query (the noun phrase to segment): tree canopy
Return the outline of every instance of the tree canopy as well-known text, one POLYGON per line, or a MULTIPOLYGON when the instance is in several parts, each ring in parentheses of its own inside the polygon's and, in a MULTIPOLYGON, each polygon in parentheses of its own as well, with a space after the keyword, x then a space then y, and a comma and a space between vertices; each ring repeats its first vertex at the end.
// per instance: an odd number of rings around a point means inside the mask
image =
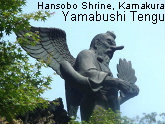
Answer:
MULTIPOLYGON (((23 53, 23 51, 18 43, 26 41, 26 38, 20 39, 15 43, 16 39, 12 39, 8 38, 10 40, 4 40, 8 35, 9 37, 12 33, 16 33, 26 29, 26 30, 30 30, 30 20, 45 21, 48 16, 52 15, 48 12, 44 11, 38 11, 33 13, 29 13, 23 14, 22 7, 26 5, 26 0, 1 0, 0 3, 0 59, 0 102, 0 116, 6 118, 10 123, 18 115, 23 114, 28 111, 33 110, 41 105, 38 103, 45 103, 45 104, 41 104, 46 106, 46 102, 41 96, 44 91, 50 88, 49 86, 51 79, 49 76, 45 77, 41 75, 41 67, 46 65, 41 62, 37 62, 32 65, 29 61, 29 56, 23 53)), ((27 33, 26 36, 32 36, 32 38, 37 37, 37 34, 27 33)))

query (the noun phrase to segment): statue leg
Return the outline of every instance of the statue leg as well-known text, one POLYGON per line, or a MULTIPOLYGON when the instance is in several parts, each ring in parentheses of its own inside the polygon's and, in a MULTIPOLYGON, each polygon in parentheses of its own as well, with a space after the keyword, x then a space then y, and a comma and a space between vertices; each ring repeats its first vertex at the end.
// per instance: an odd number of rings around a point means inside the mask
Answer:
POLYGON ((80 106, 81 120, 84 121, 89 121, 90 115, 91 117, 93 110, 94 112, 95 104, 95 98, 94 100, 93 96, 85 95, 87 96, 84 96, 81 102, 80 106))

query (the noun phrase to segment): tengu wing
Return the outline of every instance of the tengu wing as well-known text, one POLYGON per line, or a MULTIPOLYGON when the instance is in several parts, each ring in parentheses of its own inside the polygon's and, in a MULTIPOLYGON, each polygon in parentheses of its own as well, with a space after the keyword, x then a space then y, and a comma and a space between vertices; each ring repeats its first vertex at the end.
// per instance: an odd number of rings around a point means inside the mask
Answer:
MULTIPOLYGON (((43 61, 54 70, 57 71, 55 72, 61 76, 60 69, 60 62, 65 61, 67 61, 73 65, 75 61, 75 58, 71 55, 66 42, 66 35, 65 31, 62 30, 57 28, 49 28, 35 27, 31 27, 31 32, 37 32, 39 33, 40 41, 38 42, 34 45, 27 44, 25 45, 21 45, 24 50, 27 51, 28 54, 34 58, 38 59, 36 60, 41 60, 43 61)), ((23 31, 18 34, 17 33, 17 37, 23 37, 23 33, 24 34, 28 31, 23 31)), ((28 39, 30 43, 32 40, 33 39, 29 37, 28 39)))
MULTIPOLYGON (((35 33, 36 31, 39 35, 40 41, 35 44, 36 45, 26 44, 21 44, 22 47, 29 55, 38 60, 42 60, 58 74, 63 78, 60 71, 60 63, 63 61, 67 61, 73 66, 75 62, 75 59, 71 54, 68 48, 66 41, 66 35, 65 31, 62 30, 57 28, 51 28, 35 27, 31 27, 31 32, 35 33)), ((67 83, 65 83, 65 87, 67 104, 67 108, 69 113, 74 113, 74 115, 75 116, 76 116, 77 110, 81 100, 81 95, 73 88, 67 83)), ((24 38, 23 36, 25 35, 22 35, 26 33, 29 31, 22 31, 17 34, 16 34, 18 38, 20 37, 24 38)), ((32 38, 30 37, 28 39, 29 41, 27 42, 32 42, 32 38)), ((73 115, 73 114, 69 114, 72 115, 73 115)))

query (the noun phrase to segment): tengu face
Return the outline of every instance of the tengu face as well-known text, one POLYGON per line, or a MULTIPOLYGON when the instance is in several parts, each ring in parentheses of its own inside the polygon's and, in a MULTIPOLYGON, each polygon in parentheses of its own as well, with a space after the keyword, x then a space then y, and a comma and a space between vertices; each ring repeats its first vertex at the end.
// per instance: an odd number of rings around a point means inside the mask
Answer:
POLYGON ((115 49, 113 49, 117 46, 116 45, 114 38, 110 35, 105 34, 101 37, 103 38, 98 39, 96 43, 97 53, 102 56, 109 55, 107 56, 111 59, 113 56, 115 49))
POLYGON ((106 46, 105 53, 105 54, 109 56, 110 60, 112 58, 115 51, 116 50, 112 48, 116 47, 116 45, 115 41, 113 37, 109 35, 105 35, 104 38, 103 45, 106 46))
POLYGON ((107 31, 106 33, 102 33, 95 36, 92 41, 90 47, 91 48, 93 48, 99 56, 105 57, 110 60, 111 58, 112 60, 113 55, 116 50, 120 50, 124 48, 124 46, 116 46, 115 38, 116 38, 115 34, 113 32, 107 31))

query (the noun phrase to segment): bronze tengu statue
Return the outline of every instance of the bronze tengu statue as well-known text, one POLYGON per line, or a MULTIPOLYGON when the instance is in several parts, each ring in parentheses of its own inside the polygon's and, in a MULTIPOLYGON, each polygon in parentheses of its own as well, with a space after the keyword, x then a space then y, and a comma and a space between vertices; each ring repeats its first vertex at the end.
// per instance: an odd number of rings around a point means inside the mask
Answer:
MULTIPOLYGON (((135 84, 136 80, 135 72, 132 68, 131 62, 124 59, 120 59, 117 66, 118 74, 117 73, 118 78, 114 78, 112 73, 109 67, 109 63, 112 58, 115 51, 118 50, 122 50, 125 46, 116 46, 115 39, 116 37, 114 33, 108 31, 105 33, 99 34, 94 37, 91 43, 89 50, 84 50, 79 53, 76 59, 70 54, 66 41, 66 35, 64 31, 60 29, 55 28, 51 28, 31 27, 31 32, 39 32, 39 34, 41 41, 34 46, 30 45, 22 45, 23 49, 27 51, 29 55, 30 55, 34 58, 43 60, 45 62, 61 76, 65 81, 65 89, 66 93, 67 109, 69 116, 76 116, 78 108, 80 105, 81 119, 87 121, 92 113, 97 107, 101 107, 105 109, 111 108, 114 111, 120 110, 120 105, 129 99, 139 94, 139 88, 135 84)), ((16 36, 20 37, 26 32, 22 32, 16 36)), ((31 40, 31 38, 28 39, 31 40)))

